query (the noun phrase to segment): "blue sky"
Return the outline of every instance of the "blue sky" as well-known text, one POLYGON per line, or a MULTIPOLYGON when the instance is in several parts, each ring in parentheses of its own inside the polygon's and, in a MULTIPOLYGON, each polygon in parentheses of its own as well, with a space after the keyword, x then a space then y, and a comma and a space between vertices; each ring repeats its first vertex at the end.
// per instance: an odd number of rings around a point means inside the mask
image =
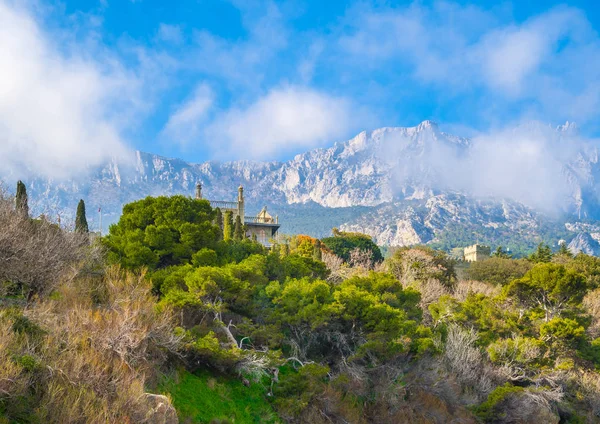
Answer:
POLYGON ((284 2, 221 0, 163 2, 159 0, 70 0, 54 2, 0 0, 0 44, 7 53, 0 76, 0 133, 7 142, 0 158, 15 163, 24 156, 32 158, 25 166, 59 177, 70 169, 94 164, 110 156, 137 149, 192 161, 244 159, 284 160, 300 152, 349 138, 362 130, 385 126, 413 126, 426 119, 435 120, 446 131, 469 136, 536 119, 555 125, 576 120, 585 136, 596 137, 600 134, 600 9, 591 1, 468 2, 458 1, 388 2, 296 1, 284 2))

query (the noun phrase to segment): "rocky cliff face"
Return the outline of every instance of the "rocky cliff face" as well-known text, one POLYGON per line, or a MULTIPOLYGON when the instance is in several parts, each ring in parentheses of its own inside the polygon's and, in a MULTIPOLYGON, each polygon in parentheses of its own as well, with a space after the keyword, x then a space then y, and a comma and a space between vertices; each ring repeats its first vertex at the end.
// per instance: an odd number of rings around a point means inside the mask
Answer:
MULTIPOLYGON (((300 231, 319 236, 327 230, 315 225, 315 221, 372 234, 380 245, 401 245, 434 242, 450 225, 475 224, 480 228, 535 232, 547 218, 534 205, 527 205, 527 192, 522 202, 511 200, 500 190, 492 189, 497 180, 490 181, 490 192, 481 192, 481 186, 487 187, 487 180, 477 186, 478 148, 469 140, 441 132, 434 123, 426 121, 413 128, 383 128, 370 132, 362 132, 351 140, 301 154, 286 162, 211 162, 193 164, 177 159, 170 159, 138 151, 132 159, 115 159, 101 168, 90 170, 89 174, 69 181, 57 181, 34 178, 27 182, 34 211, 67 221, 72 218, 78 199, 84 198, 92 228, 99 227, 97 209, 102 208, 104 229, 118 218, 123 204, 150 195, 193 194, 196 181, 202 182, 206 198, 233 201, 238 185, 244 184, 249 212, 256 211, 266 204, 282 217, 284 231, 300 231)), ((597 149, 586 147, 568 155, 559 150, 553 172, 560 177, 560 187, 567 187, 554 207, 559 209, 555 215, 576 221, 579 217, 600 218, 600 203, 596 181, 600 175, 597 149)), ((550 131, 553 145, 563 146, 576 136, 576 131, 571 125, 550 131)), ((563 228, 573 236, 586 231, 563 228)))

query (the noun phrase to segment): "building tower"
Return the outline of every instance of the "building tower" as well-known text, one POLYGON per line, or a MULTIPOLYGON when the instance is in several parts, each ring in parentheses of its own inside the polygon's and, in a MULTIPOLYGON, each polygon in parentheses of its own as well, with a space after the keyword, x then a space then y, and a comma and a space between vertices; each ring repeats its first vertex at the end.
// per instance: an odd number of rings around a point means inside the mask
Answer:
POLYGON ((202 186, 200 182, 199 181, 196 185, 195 198, 197 200, 201 200, 202 198, 202 186))
POLYGON ((237 212, 241 219, 243 224, 245 217, 244 193, 243 192, 244 190, 242 185, 240 185, 238 189, 238 199, 237 212))

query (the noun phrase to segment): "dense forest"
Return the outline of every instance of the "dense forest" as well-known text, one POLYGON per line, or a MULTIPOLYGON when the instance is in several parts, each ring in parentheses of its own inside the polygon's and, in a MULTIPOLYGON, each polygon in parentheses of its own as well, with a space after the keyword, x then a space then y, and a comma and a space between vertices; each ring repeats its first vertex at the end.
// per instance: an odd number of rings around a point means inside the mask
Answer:
POLYGON ((0 423, 512 423, 599 423, 600 417, 600 258, 573 254, 563 247, 557 253, 541 243, 526 259, 514 259, 500 249, 489 259, 469 265, 455 262, 443 252, 420 246, 394 249, 385 257, 368 236, 334 230, 331 237, 317 239, 302 235, 290 236, 268 248, 244 236, 242 225, 206 202, 181 196, 148 198, 126 205, 119 221, 104 238, 88 232, 83 201, 78 207, 76 226, 70 231, 43 218, 30 218, 25 187, 19 186, 16 199, 3 194, 0 202, 0 423))

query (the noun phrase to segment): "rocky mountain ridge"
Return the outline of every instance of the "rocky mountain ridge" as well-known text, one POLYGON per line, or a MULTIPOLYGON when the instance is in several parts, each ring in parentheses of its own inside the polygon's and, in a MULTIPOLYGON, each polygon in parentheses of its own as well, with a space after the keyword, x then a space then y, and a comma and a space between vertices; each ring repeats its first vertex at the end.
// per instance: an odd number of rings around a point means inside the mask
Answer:
MULTIPOLYGON (((472 140, 444 133, 433 122, 425 121, 415 127, 405 128, 388 127, 361 133, 350 140, 300 154, 285 162, 252 162, 248 161, 192 163, 137 151, 131 160, 120 158, 90 171, 88 176, 66 181, 33 178, 27 181, 34 211, 67 221, 71 220, 79 197, 86 201, 92 228, 98 228, 99 215, 93 212, 102 209, 104 232, 108 224, 117 220, 123 204, 150 195, 193 194, 196 181, 203 183, 205 197, 217 200, 234 200, 237 186, 244 184, 249 213, 268 205, 284 222, 282 231, 307 233, 322 237, 329 229, 320 227, 314 222, 372 234, 379 244, 395 246, 422 243, 436 243, 449 227, 467 226, 481 232, 471 234, 471 240, 486 239, 494 231, 505 234, 511 231, 525 235, 533 242, 541 237, 539 230, 550 222, 571 240, 581 233, 590 234, 589 230, 577 225, 565 226, 564 221, 578 222, 580 218, 600 219, 600 205, 596 181, 600 173, 597 149, 588 145, 568 152, 557 151, 556 157, 563 162, 554 164, 561 190, 556 214, 549 214, 532 205, 503 196, 506 187, 491 189, 489 193, 471 186, 478 176, 481 147, 472 140)), ((527 133, 552 139, 548 150, 578 142, 577 128, 570 124, 553 129, 536 123, 527 133)), ((492 175, 490 187, 497 183, 492 175)))

